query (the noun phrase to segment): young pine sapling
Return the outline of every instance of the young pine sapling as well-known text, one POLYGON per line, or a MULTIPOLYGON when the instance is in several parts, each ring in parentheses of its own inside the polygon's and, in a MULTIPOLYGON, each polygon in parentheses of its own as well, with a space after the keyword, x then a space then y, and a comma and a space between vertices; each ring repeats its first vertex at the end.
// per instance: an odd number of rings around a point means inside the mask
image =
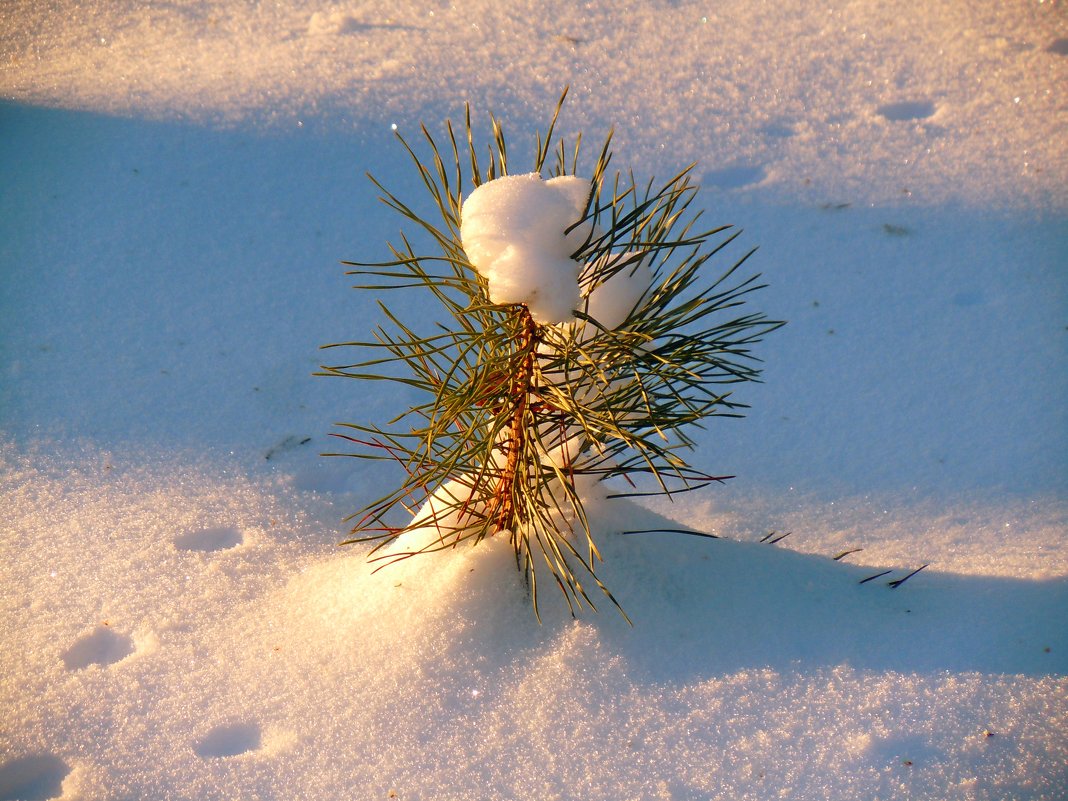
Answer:
POLYGON ((353 542, 375 542, 371 558, 392 561, 494 537, 508 538, 538 613, 539 578, 547 571, 574 611, 584 603, 595 607, 585 584, 591 582, 619 607, 596 573, 600 555, 587 514, 590 499, 612 486, 611 496, 679 492, 724 480, 692 467, 683 455, 693 444, 688 432, 713 416, 738 416, 745 406, 731 397, 733 385, 759 378, 751 346, 781 324, 743 308, 748 295, 761 287, 759 276, 740 273, 752 250, 712 277, 710 262, 739 236, 728 226, 700 229, 691 165, 664 183, 638 183, 632 174, 609 174, 611 134, 604 143, 588 178, 579 177, 581 135, 571 147, 553 136, 566 90, 543 137, 537 133, 531 169, 513 172, 501 123, 491 115, 492 137, 481 161, 468 106, 460 136, 447 120, 443 148, 423 125, 424 156, 398 134, 433 202, 434 213, 426 217, 372 178, 385 203, 418 229, 430 252, 417 251, 403 232, 389 262, 348 263, 366 291, 417 289, 435 301, 445 321, 431 326, 406 322, 380 300, 384 320, 370 341, 336 343, 326 348, 355 347, 367 355, 358 362, 323 367, 323 374, 402 384, 417 391, 422 399, 384 426, 345 422, 337 436, 358 448, 351 456, 397 462, 405 473, 398 486, 354 515, 353 542), (400 535, 418 529, 433 533, 406 548, 400 535))

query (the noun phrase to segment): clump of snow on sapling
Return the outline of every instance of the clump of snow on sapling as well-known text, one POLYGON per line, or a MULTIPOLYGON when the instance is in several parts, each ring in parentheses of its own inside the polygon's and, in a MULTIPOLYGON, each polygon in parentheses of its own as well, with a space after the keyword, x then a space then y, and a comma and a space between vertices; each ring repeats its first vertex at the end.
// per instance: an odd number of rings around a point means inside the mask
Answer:
POLYGON ((567 322, 579 304, 579 264, 571 257, 586 241, 590 228, 589 222, 583 220, 592 189, 590 182, 574 176, 559 176, 545 181, 536 173, 503 176, 481 184, 463 200, 461 212, 461 242, 471 264, 487 281, 489 298, 494 304, 524 304, 538 324, 567 322))

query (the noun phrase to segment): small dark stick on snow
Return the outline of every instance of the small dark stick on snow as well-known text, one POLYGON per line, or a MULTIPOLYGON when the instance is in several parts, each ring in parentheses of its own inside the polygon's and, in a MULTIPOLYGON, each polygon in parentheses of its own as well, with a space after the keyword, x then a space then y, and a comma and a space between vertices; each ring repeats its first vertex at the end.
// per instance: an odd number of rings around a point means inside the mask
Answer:
POLYGON ((928 564, 924 564, 911 572, 903 578, 889 582, 888 585, 891 589, 895 589, 900 586, 910 578, 929 566, 928 564))
POLYGON ((861 580, 857 584, 864 584, 889 574, 893 572, 892 570, 886 570, 861 580))

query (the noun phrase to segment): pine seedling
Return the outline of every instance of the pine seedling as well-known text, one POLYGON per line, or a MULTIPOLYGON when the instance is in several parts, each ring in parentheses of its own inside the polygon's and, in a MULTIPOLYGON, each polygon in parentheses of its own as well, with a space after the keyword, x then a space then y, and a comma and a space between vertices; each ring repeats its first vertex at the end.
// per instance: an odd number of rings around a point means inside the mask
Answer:
POLYGON ((371 559, 390 562, 499 536, 509 541, 538 615, 538 592, 547 575, 563 594, 573 614, 585 604, 595 609, 593 586, 623 612, 596 572, 601 557, 588 514, 590 497, 674 494, 724 480, 689 465, 684 454, 694 445, 689 433, 714 416, 740 417, 744 405, 731 396, 734 385, 759 378, 751 346, 781 324, 744 308, 748 296, 762 286, 757 275, 744 276, 741 269, 753 250, 713 275, 711 262, 738 238, 730 226, 700 228, 691 166, 664 182, 638 183, 632 174, 609 173, 611 133, 599 150, 589 178, 579 178, 581 135, 570 145, 554 135, 566 89, 544 136, 536 133, 532 166, 516 172, 500 120, 491 115, 489 143, 478 145, 468 105, 460 131, 446 120, 441 147, 425 125, 416 144, 397 134, 430 198, 433 211, 425 215, 372 177, 383 202, 420 233, 418 250, 406 234, 389 247, 393 258, 380 263, 347 262, 361 289, 379 292, 416 291, 435 301, 442 319, 433 326, 404 320, 387 303, 378 301, 384 320, 366 341, 335 343, 325 348, 356 348, 362 355, 355 363, 324 366, 320 374, 398 383, 415 391, 420 400, 384 426, 344 422, 336 435, 355 449, 340 455, 397 462, 404 470, 399 485, 352 516, 352 542, 372 542, 371 559), (417 530, 432 536, 401 538, 417 530))

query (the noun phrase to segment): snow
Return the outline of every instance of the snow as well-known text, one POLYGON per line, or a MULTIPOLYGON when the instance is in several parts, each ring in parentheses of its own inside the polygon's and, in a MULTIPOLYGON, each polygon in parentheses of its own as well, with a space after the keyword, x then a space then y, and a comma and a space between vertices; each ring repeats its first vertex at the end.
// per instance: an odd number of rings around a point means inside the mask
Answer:
MULTIPOLYGON (((670 3, 314 2, 14 2, 0 16, 0 638, 0 799, 387 799, 1059 799, 1068 795, 1068 410, 1068 227, 1068 153, 1060 88, 1068 83, 1068 23, 1061 3, 945 4, 670 3), (422 119, 434 134, 470 100, 480 130, 491 107, 505 123, 511 165, 523 165, 564 84, 572 85, 559 130, 597 143, 615 125, 614 167, 664 179, 696 159, 706 224, 739 223, 746 233, 713 262, 718 268, 759 244, 749 265, 769 282, 752 304, 789 324, 760 346, 765 383, 738 392, 752 407, 745 421, 713 420, 692 459, 699 468, 738 475, 724 486, 636 507, 611 500, 599 512, 604 577, 636 625, 607 608, 572 621, 549 592, 537 625, 505 541, 407 559, 376 572, 359 548, 335 548, 348 531, 340 519, 395 483, 389 467, 320 458, 334 420, 388 420, 408 396, 378 387, 313 377, 323 343, 363 337, 378 318, 372 295, 349 289, 338 259, 385 259, 400 222, 375 200, 365 170, 407 201, 424 197, 390 126, 414 142, 422 119), (656 515, 724 537, 608 533, 670 524, 656 515), (930 564, 894 590, 886 584, 930 564)), ((619 316, 640 279, 607 306, 619 316)))
POLYGON ((498 304, 525 304, 537 323, 550 324, 568 322, 580 304, 579 273, 581 264, 572 257, 588 239, 592 225, 582 222, 592 190, 591 183, 576 176, 560 176, 544 180, 536 173, 504 176, 481 184, 463 200, 461 212, 461 237, 464 250, 473 265, 487 280, 490 299, 498 304))
POLYGON ((611 271, 607 278, 592 288, 584 305, 584 312, 604 329, 613 330, 622 325, 638 307, 640 302, 653 283, 653 277, 645 258, 636 253, 628 251, 614 256, 606 267, 598 264, 595 275, 606 269, 611 271))

